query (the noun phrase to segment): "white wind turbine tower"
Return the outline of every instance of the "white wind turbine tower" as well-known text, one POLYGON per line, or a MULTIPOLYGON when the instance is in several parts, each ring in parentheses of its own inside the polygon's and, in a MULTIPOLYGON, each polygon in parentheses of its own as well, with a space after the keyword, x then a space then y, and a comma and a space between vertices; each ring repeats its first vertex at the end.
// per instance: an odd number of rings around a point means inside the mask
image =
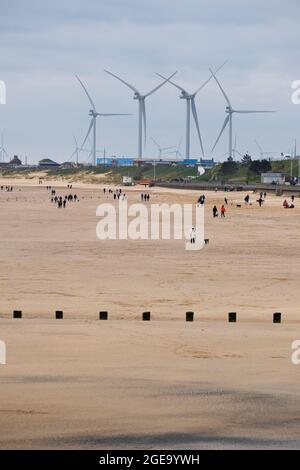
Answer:
POLYGON ((164 147, 160 147, 160 146, 151 136, 151 139, 158 149, 158 159, 159 157, 161 159, 163 152, 167 151, 165 150, 170 150, 175 148, 174 146, 164 147))
POLYGON ((147 93, 143 95, 132 85, 127 82, 118 76, 109 71, 105 70, 106 73, 112 76, 118 80, 131 89, 134 93, 133 99, 138 100, 139 108, 139 123, 138 146, 138 159, 142 159, 143 153, 142 149, 143 145, 142 146, 143 138, 143 126, 144 128, 144 146, 146 143, 146 114, 145 99, 154 93, 165 84, 168 80, 174 76, 178 72, 174 72, 169 78, 164 78, 164 81, 147 93))
POLYGON ((227 103, 225 111, 228 115, 225 119, 222 127, 214 146, 212 150, 213 151, 218 143, 220 139, 223 132, 229 123, 229 158, 232 158, 233 154, 232 137, 233 131, 232 122, 232 118, 234 113, 239 114, 246 114, 269 113, 273 113, 276 111, 254 110, 239 110, 233 109, 228 97, 225 92, 216 76, 210 68, 210 71, 218 85, 227 103))
POLYGON ((257 140, 255 140, 255 142, 260 152, 261 159, 262 159, 266 156, 268 155, 272 155, 276 154, 276 152, 272 152, 268 151, 269 152, 264 151, 260 144, 259 144, 257 140))
POLYGON ((96 166, 96 124, 97 118, 98 116, 102 117, 121 116, 127 116, 131 114, 125 113, 98 113, 96 109, 96 107, 91 97, 83 83, 77 75, 76 76, 77 80, 78 80, 86 94, 88 99, 89 100, 92 107, 89 112, 89 116, 92 118, 85 138, 82 144, 81 148, 83 148, 87 140, 92 129, 93 129, 93 140, 92 149, 93 165, 96 166))
POLYGON ((4 142, 4 136, 2 131, 1 136, 1 145, 0 150, 1 154, 0 152, 1 157, 0 158, 0 162, 4 163, 5 158, 4 156, 8 157, 8 154, 6 150, 5 151, 4 142))
MULTIPOLYGON (((193 116, 198 136, 203 157, 204 157, 204 151, 203 144, 201 136, 199 124, 195 102, 195 98, 198 93, 202 90, 211 79, 212 75, 193 93, 188 93, 186 90, 169 79, 168 80, 171 84, 181 91, 180 98, 186 100, 186 159, 190 159, 190 119, 191 121, 190 115, 192 110, 193 116)), ((224 62, 216 71, 216 73, 224 66, 226 62, 224 62)), ((160 74, 156 74, 165 80, 166 78, 160 74)))

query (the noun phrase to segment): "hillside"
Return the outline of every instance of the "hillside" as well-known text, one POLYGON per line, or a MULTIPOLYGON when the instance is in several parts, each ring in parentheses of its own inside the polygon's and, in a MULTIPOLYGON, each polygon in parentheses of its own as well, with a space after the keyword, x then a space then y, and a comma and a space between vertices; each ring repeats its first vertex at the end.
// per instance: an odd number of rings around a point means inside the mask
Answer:
MULTIPOLYGON (((69 182, 96 183, 110 183, 121 184, 123 176, 130 176, 136 181, 145 178, 154 179, 154 167, 122 167, 116 168, 92 167, 84 168, 80 168, 62 169, 61 168, 55 169, 42 170, 37 168, 25 169, 20 168, 10 169, 4 169, 0 170, 0 175, 3 177, 33 179, 42 178, 47 181, 56 180, 65 180, 69 182)), ((159 166, 155 168, 155 175, 156 179, 162 179, 168 181, 178 178, 186 178, 190 176, 195 177, 197 174, 197 168, 169 167, 159 166)))
MULTIPOLYGON (((200 177, 197 177, 197 167, 156 166, 155 171, 155 176, 156 180, 160 180, 167 181, 184 179, 190 177, 195 181, 203 182, 234 183, 259 183, 261 179, 261 172, 271 171, 276 172, 283 173, 287 175, 291 175, 291 162, 287 160, 270 161, 265 160, 261 161, 254 161, 250 164, 246 164, 239 162, 226 162, 220 163, 200 177)), ((130 167, 118 167, 114 168, 96 167, 84 167, 65 169, 60 168, 54 169, 42 170, 38 168, 5 168, 0 169, 0 175, 3 177, 24 178, 30 180, 41 178, 47 181, 55 180, 71 182, 94 183, 110 183, 121 184, 123 176, 130 176, 135 181, 145 178, 154 179, 154 167, 140 167, 132 166, 130 167)), ((296 177, 299 171, 297 161, 292 161, 292 174, 296 177)))
MULTIPOLYGON (((202 176, 196 179, 198 180, 196 181, 209 182, 252 183, 260 183, 261 179, 261 173, 271 171, 285 174, 290 177, 291 173, 291 160, 286 160, 270 161, 264 160, 262 161, 254 161, 250 164, 244 164, 240 162, 226 162, 216 165, 213 169, 209 170, 202 176)), ((292 176, 297 177, 299 173, 298 161, 292 161, 292 176)))

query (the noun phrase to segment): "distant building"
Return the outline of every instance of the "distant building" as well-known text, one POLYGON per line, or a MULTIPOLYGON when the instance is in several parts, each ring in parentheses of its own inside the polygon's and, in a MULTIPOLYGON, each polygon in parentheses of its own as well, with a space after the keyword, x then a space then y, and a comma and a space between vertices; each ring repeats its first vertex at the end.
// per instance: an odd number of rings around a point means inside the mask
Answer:
POLYGON ((262 173, 261 176, 261 183, 264 184, 284 184, 285 182, 285 177, 283 174, 279 173, 268 172, 266 173, 262 173))
POLYGON ((214 167, 215 165, 214 159, 213 158, 211 159, 204 159, 200 158, 200 166, 205 169, 210 169, 214 167))
POLYGON ((59 166, 63 169, 72 169, 77 167, 76 163, 72 162, 65 161, 67 162, 64 162, 59 166))
POLYGON ((128 186, 132 186, 133 184, 133 182, 132 177, 127 176, 123 176, 122 180, 123 184, 123 185, 128 186))
POLYGON ((50 159, 47 158, 45 159, 40 160, 38 166, 42 168, 57 168, 61 165, 57 163, 50 159))
POLYGON ((112 167, 116 167, 133 166, 134 162, 134 159, 130 157, 118 157, 120 158, 114 157, 106 157, 108 158, 100 157, 102 158, 97 158, 97 165, 112 167))
POLYGON ((14 166, 20 166, 22 165, 22 161, 19 159, 17 155, 15 155, 11 161, 10 160, 9 165, 14 166))
POLYGON ((193 167, 199 165, 199 160, 197 159, 186 159, 182 160, 176 161, 176 165, 180 166, 193 167))

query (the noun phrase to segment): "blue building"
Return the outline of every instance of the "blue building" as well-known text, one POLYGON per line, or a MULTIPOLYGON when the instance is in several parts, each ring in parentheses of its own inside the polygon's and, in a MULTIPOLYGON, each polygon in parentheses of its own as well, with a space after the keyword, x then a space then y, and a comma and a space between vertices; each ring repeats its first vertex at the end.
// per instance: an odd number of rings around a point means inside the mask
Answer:
POLYGON ((116 167, 133 166, 134 162, 134 159, 130 157, 119 157, 121 158, 113 157, 106 157, 108 158, 100 157, 102 158, 97 158, 97 165, 105 166, 110 167, 116 167))
POLYGON ((183 159, 185 160, 176 161, 176 164, 180 166, 195 166, 199 164, 199 160, 197 159, 183 159))
POLYGON ((200 158, 200 166, 201 166, 206 169, 210 169, 214 167, 215 165, 214 159, 213 158, 211 159, 204 159, 200 158))

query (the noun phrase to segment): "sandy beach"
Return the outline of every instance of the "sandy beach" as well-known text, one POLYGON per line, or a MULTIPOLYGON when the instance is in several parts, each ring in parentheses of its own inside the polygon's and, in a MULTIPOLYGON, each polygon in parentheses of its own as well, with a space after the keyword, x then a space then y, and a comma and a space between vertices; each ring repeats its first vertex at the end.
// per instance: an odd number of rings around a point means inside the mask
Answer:
MULTIPOLYGON (((113 202, 111 197, 103 194, 102 186, 74 183, 72 191, 68 190, 65 183, 26 181, 2 178, 0 184, 13 184, 13 192, 0 191, 1 236, 0 253, 1 266, 0 337, 7 344, 7 364, 0 367, 0 448, 97 448, 101 449, 224 448, 298 448, 300 443, 298 368, 291 363, 291 342, 300 338, 299 305, 299 261, 300 199, 294 210, 283 210, 283 197, 269 196, 261 209, 256 202, 258 195, 251 195, 251 207, 244 204, 245 193, 226 193, 229 202, 225 220, 212 218, 212 207, 223 203, 225 193, 206 192, 205 219, 205 235, 211 242, 200 252, 185 252, 183 241, 122 240, 99 241, 96 236, 96 207, 103 202, 113 202), (46 183, 56 187, 58 194, 76 193, 80 200, 60 210, 51 202, 46 183), (227 324, 227 316, 230 311, 238 312, 238 324, 227 324), (272 325, 273 312, 283 312, 282 325, 272 325), (195 311, 195 323, 185 323, 185 313, 189 310, 195 311), (109 311, 109 320, 105 322, 97 320, 100 309, 109 311), (22 309, 24 319, 12 319, 12 309, 22 309), (141 313, 151 310, 151 322, 141 322, 141 313), (54 320, 54 310, 64 310, 64 320, 54 320)), ((192 203, 197 200, 198 192, 150 188, 151 203, 192 203)), ((124 188, 130 202, 140 202, 142 187, 124 188)))

